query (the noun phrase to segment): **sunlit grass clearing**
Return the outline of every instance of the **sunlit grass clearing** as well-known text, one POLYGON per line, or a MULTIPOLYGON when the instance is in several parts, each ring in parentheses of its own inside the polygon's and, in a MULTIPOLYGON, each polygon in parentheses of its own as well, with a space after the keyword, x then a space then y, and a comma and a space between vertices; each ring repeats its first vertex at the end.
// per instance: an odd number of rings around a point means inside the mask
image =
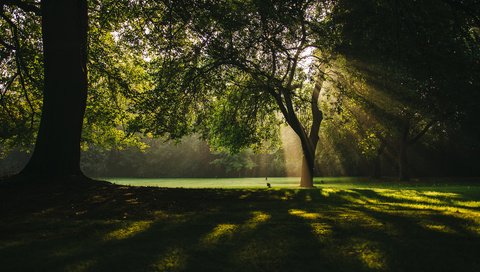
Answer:
POLYGON ((291 188, 298 187, 299 183, 299 178, 293 177, 284 177, 280 178, 268 178, 267 180, 264 178, 106 178, 106 180, 116 184, 136 186, 152 186, 172 188, 267 188, 267 183, 270 183, 272 187, 283 188, 291 188))
MULTIPOLYGON (((227 189, 231 188, 235 189, 246 188, 267 188, 267 183, 270 183, 273 189, 292 189, 299 188, 300 177, 268 177, 266 180, 265 177, 255 178, 127 178, 117 177, 115 178, 99 178, 119 185, 142 186, 149 186, 171 188, 223 188, 227 189)), ((383 188, 401 189, 432 190, 444 192, 447 191, 465 191, 476 186, 480 186, 480 182, 473 180, 467 180, 459 184, 457 179, 448 179, 444 178, 434 179, 428 179, 409 182, 400 182, 393 180, 375 181, 369 178, 363 177, 318 177, 314 179, 314 185, 318 188, 336 188, 343 189, 354 188, 358 189, 383 188)))

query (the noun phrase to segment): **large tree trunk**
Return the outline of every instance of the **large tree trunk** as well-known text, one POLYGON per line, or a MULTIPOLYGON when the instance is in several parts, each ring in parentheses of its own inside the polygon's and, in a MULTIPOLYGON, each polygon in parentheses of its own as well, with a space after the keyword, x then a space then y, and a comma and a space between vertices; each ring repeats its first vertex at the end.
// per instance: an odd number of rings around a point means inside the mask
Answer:
POLYGON ((47 179, 70 178, 83 177, 80 167, 80 140, 87 95, 87 72, 86 68, 87 54, 87 0, 64 0, 60 1, 44 0, 41 2, 42 20, 42 28, 44 59, 44 93, 42 115, 40 126, 33 155, 21 174, 31 177, 37 177, 47 179))
POLYGON ((273 89, 269 91, 275 99, 279 107, 287 122, 300 139, 302 148, 303 156, 302 174, 300 184, 301 187, 314 187, 313 183, 316 147, 319 139, 319 132, 321 123, 323 119, 323 115, 318 106, 318 102, 323 82, 317 82, 312 92, 311 101, 312 123, 309 134, 296 115, 291 96, 291 93, 294 88, 298 88, 292 85, 298 60, 300 59, 301 49, 306 40, 304 35, 300 46, 293 58, 293 62, 289 74, 289 78, 285 87, 280 88, 280 92, 278 93, 273 89))
POLYGON ((314 89, 312 93, 311 104, 312 118, 312 124, 308 138, 302 142, 303 157, 302 164, 302 169, 300 187, 313 187, 313 180, 315 168, 315 158, 316 150, 319 139, 319 132, 322 120, 323 120, 323 115, 318 106, 318 101, 321 89, 321 85, 317 85, 314 89))
POLYGON ((314 187, 313 181, 314 173, 314 166, 313 160, 314 162, 314 157, 312 158, 313 157, 308 158, 305 154, 305 151, 304 154, 302 161, 301 177, 300 186, 301 187, 305 187, 309 188, 314 187))

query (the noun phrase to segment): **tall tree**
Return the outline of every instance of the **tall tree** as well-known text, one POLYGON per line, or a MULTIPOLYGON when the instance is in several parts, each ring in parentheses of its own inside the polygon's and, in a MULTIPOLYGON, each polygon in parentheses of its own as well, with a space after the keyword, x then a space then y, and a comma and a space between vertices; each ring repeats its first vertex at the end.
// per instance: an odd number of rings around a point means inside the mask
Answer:
POLYGON ((194 5, 176 5, 167 8, 173 14, 172 35, 166 34, 177 44, 183 45, 181 49, 171 52, 167 45, 165 51, 157 52, 155 63, 164 68, 162 73, 158 73, 159 78, 156 89, 147 95, 139 113, 139 124, 144 123, 148 127, 145 131, 161 134, 166 131, 164 119, 177 120, 187 112, 196 117, 190 123, 198 126, 211 141, 230 147, 234 150, 263 141, 279 128, 271 126, 283 121, 289 125, 300 139, 303 152, 303 168, 300 186, 313 187, 314 161, 323 115, 319 105, 323 81, 328 77, 321 64, 322 57, 315 52, 321 45, 317 40, 324 15, 328 10, 328 1, 306 1, 246 1, 238 2, 194 1, 194 5), (169 105, 163 103, 166 99, 179 102, 169 105))
MULTIPOLYGON (((87 94, 87 36, 88 16, 86 0, 68 0, 64 1, 42 0, 39 14, 42 16, 42 33, 44 60, 43 62, 44 76, 42 117, 33 154, 28 164, 20 173, 19 178, 69 179, 84 178, 80 168, 80 142, 83 118, 85 110, 87 94)), ((22 1, 2 1, 2 4, 14 5, 25 10, 37 10, 36 5, 22 1)))
MULTIPOLYGON (((0 78, 0 117, 2 121, 0 127, 0 142, 2 149, 0 156, 7 154, 14 148, 29 152, 33 149, 35 140, 38 134, 42 110, 42 101, 46 93, 46 111, 58 111, 57 102, 63 99, 60 95, 73 98, 68 94, 78 92, 80 84, 65 84, 63 92, 55 92, 44 89, 44 66, 64 65, 58 63, 58 59, 71 63, 73 56, 69 59, 56 56, 51 57, 49 63, 44 63, 40 1, 0 1, 0 48, 2 72, 0 78)), ((129 113, 125 111, 128 101, 144 86, 148 86, 149 81, 142 66, 145 62, 140 55, 134 54, 130 47, 123 47, 115 42, 115 31, 131 17, 137 18, 138 14, 132 14, 132 6, 141 5, 130 1, 88 1, 88 44, 88 61, 86 65, 88 72, 88 103, 83 120, 83 126, 80 142, 83 151, 92 146, 111 148, 124 146, 141 145, 138 138, 127 134, 123 129, 129 113)), ((63 137, 58 136, 62 133, 59 123, 55 138, 71 137, 67 133, 78 133, 66 126, 63 137)), ((43 116, 48 119, 46 127, 55 122, 49 113, 43 116)), ((57 71, 50 69, 49 79, 52 79, 57 71)), ((40 168, 47 169, 45 165, 35 170, 25 169, 23 174, 28 175, 25 171, 36 171, 40 168)), ((69 152, 73 157, 78 157, 79 152, 69 152)), ((69 50, 78 55, 80 51, 80 44, 77 51, 69 50)), ((81 106, 83 98, 74 104, 81 106)), ((54 114, 67 118, 67 114, 54 114)), ((61 105, 72 104, 65 100, 61 105)), ((68 40, 54 42, 64 42, 72 45, 68 40)), ((62 73, 59 77, 68 80, 62 73)), ((49 137, 53 136, 53 131, 48 133, 49 137)), ((51 47, 52 41, 45 45, 51 47)), ((69 74, 61 68, 60 72, 69 74)), ((49 160, 41 159, 45 164, 49 160)), ((61 146, 60 150, 68 150, 61 146)), ((65 125, 69 121, 62 121, 65 125)), ((50 83, 49 90, 53 89, 50 83)), ((42 140, 44 147, 46 141, 42 140)), ((36 155, 31 159, 36 160, 36 155)))

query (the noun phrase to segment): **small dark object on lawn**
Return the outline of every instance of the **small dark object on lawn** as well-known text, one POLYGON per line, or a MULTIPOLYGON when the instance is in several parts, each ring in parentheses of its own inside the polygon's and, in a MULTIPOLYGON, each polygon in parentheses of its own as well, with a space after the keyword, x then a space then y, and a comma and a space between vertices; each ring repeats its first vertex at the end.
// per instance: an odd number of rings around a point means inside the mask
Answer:
POLYGON ((268 188, 271 188, 271 184, 269 183, 266 184, 268 188))
POLYGON ((322 180, 320 180, 320 183, 322 184, 326 183, 322 180))
POLYGON ((266 182, 268 179, 268 177, 265 177, 266 182))

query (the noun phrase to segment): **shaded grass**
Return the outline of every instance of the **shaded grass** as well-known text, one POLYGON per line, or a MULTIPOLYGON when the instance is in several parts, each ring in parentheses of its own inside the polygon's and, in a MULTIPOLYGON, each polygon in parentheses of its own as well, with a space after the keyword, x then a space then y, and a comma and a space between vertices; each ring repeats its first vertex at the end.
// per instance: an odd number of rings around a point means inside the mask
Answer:
POLYGON ((431 182, 404 184, 388 182, 357 182, 353 179, 318 181, 318 188, 309 190, 283 188, 268 178, 275 188, 189 189, 134 187, 103 184, 82 187, 65 185, 13 186, 0 186, 0 271, 261 271, 480 271, 480 187, 474 183, 455 184, 431 182))

